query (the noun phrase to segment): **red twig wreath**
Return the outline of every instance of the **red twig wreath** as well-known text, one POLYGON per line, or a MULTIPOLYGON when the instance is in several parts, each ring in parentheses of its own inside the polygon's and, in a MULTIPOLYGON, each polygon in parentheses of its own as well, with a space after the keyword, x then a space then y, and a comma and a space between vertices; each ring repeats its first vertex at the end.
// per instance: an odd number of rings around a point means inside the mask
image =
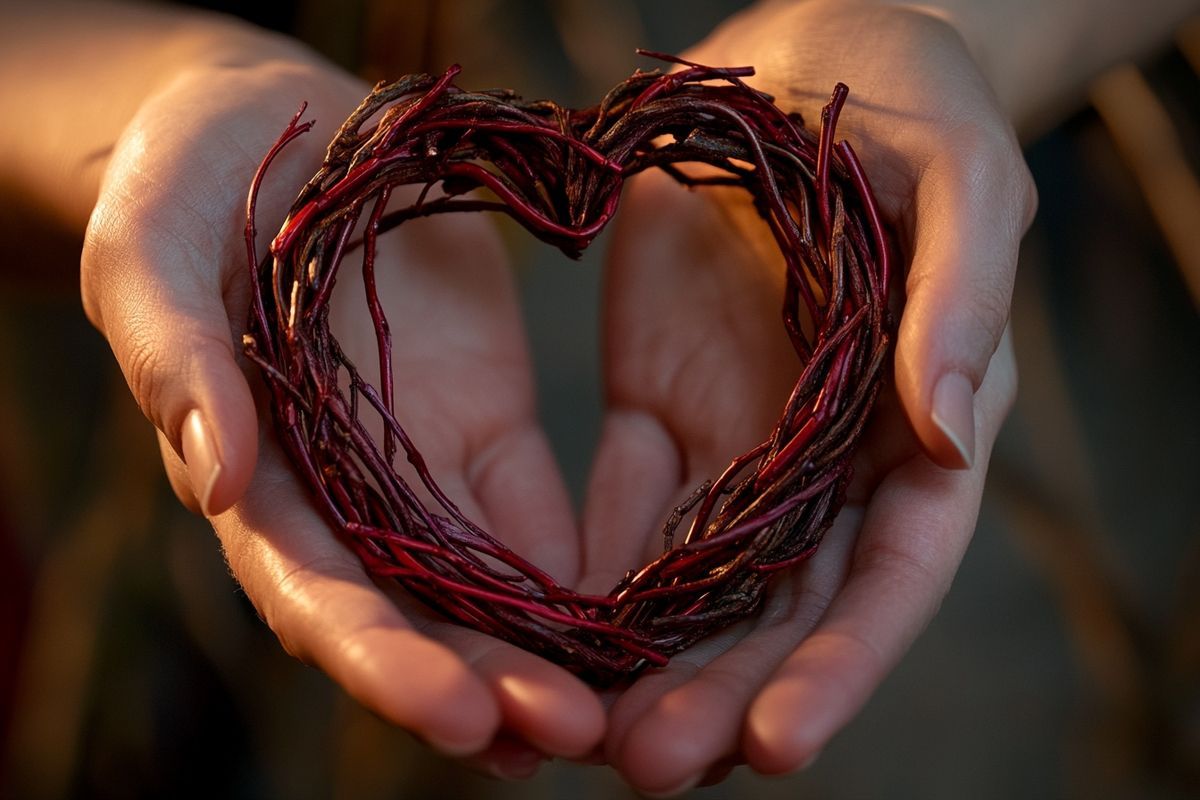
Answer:
POLYGON ((752 68, 713 68, 662 57, 682 65, 673 74, 640 71, 614 88, 594 109, 570 110, 548 101, 527 102, 506 91, 468 92, 455 86, 456 66, 440 76, 415 75, 377 86, 337 132, 320 169, 302 190, 262 262, 255 251, 255 199, 267 167, 285 145, 312 126, 296 115, 264 160, 250 188, 245 236, 254 292, 245 352, 260 367, 270 392, 280 439, 330 524, 374 576, 393 576, 412 594, 455 620, 543 655, 600 684, 616 681, 647 664, 661 666, 673 654, 759 607, 770 575, 810 557, 843 502, 854 451, 873 404, 890 337, 884 315, 890 245, 861 165, 847 142, 834 143, 834 129, 848 89, 837 85, 816 134, 742 81, 752 68), (376 236, 418 216, 489 209, 510 215, 538 238, 577 256, 614 216, 625 178, 654 166, 685 184, 740 186, 748 192, 773 233, 787 264, 782 320, 802 366, 799 378, 771 435, 701 487, 665 521, 663 554, 625 577, 605 596, 581 594, 557 582, 468 519, 440 489, 393 412, 392 346, 386 315, 373 288, 376 236), (357 230, 362 230, 361 266, 378 343, 380 387, 366 382, 328 330, 327 309, 335 278, 357 230), (434 502, 427 506, 393 466, 401 450, 434 502), (388 207, 395 186, 424 186, 418 200, 403 208, 388 207), (384 420, 383 442, 373 439, 360 415, 365 406, 384 420), (684 162, 702 162, 716 169, 697 179, 676 167, 684 162))

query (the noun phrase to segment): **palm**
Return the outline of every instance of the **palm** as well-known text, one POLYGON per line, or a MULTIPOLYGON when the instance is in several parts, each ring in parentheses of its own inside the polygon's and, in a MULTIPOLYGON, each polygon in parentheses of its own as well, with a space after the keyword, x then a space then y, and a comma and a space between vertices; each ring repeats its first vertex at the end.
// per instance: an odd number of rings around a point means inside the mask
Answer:
MULTIPOLYGON (((602 713, 593 693, 563 670, 507 644, 450 624, 389 588, 377 587, 317 514, 278 445, 270 415, 260 404, 258 416, 229 354, 247 319, 248 281, 240 236, 246 178, 303 98, 321 122, 318 130, 287 149, 271 170, 259 201, 260 253, 295 192, 317 166, 325 140, 366 89, 334 74, 246 74, 235 71, 178 83, 143 110, 117 154, 91 230, 94 269, 84 271, 85 296, 95 307, 119 307, 141 320, 142 286, 161 287, 153 299, 191 326, 203 307, 214 334, 116 325, 109 335, 123 364, 137 366, 138 336, 182 339, 191 370, 213 378, 206 401, 220 425, 229 496, 249 482, 241 501, 212 520, 235 575, 285 646, 300 658, 317 664, 365 705, 451 753, 478 753, 500 728, 510 733, 478 757, 482 766, 530 769, 532 754, 522 739, 545 753, 574 756, 592 747, 602 731, 602 713)), ((484 219, 444 218, 413 222, 379 240, 378 288, 393 330, 397 413, 430 463, 435 478, 468 515, 563 582, 573 581, 578 562, 575 528, 565 490, 535 417, 528 358, 510 275, 495 233, 484 219)), ((331 323, 349 357, 373 380, 378 371, 374 338, 352 252, 346 260, 331 310, 331 323)), ((176 443, 164 443, 164 459, 180 494, 195 503, 176 443)), ((178 430, 178 421, 155 419, 164 430, 178 430)), ((130 373, 135 391, 146 388, 136 372, 130 373)))
MULTIPOLYGON (((606 349, 609 415, 593 475, 585 521, 586 587, 597 591, 662 550, 660 527, 667 514, 706 478, 714 478, 737 455, 765 439, 776 420, 801 366, 781 324, 782 267, 769 234, 750 219, 754 212, 744 198, 706 196, 681 189, 664 175, 645 175, 627 190, 606 280, 606 349), (642 472, 648 463, 669 468, 652 484, 642 472)), ((609 757, 639 782, 672 761, 710 763, 735 754, 743 710, 769 675, 809 632, 844 581, 848 553, 879 472, 860 468, 847 505, 821 553, 797 577, 776 583, 766 612, 675 657, 666 669, 643 676, 617 699, 610 716, 609 757)), ((920 452, 902 420, 894 415, 873 427, 869 437, 888 461, 920 452)))
MULTIPOLYGON (((761 771, 790 770, 845 722, 911 640, 944 591, 972 528, 988 451, 1013 389, 1011 354, 1004 348, 987 364, 1004 323, 1016 241, 1033 203, 1010 132, 963 49, 941 26, 910 12, 866 11, 851 4, 814 0, 792 6, 766 4, 720 31, 694 57, 712 64, 755 63, 764 88, 811 118, 833 81, 846 80, 854 92, 843 131, 860 146, 883 203, 910 251, 909 298, 897 353, 896 395, 886 395, 861 454, 853 495, 822 550, 795 578, 778 581, 762 616, 681 655, 663 672, 646 675, 616 700, 607 754, 639 786, 660 790, 727 760, 747 759, 761 771), (977 458, 971 472, 943 473, 922 452, 946 463, 946 440, 928 420, 933 368, 958 370, 973 380, 977 458), (911 62, 914 52, 926 60, 897 82, 891 64, 911 62)), ((369 707, 451 752, 477 751, 502 726, 546 752, 574 756, 596 742, 604 722, 594 695, 562 670, 492 639, 445 623, 401 597, 399 608, 328 533, 269 435, 255 466, 255 433, 272 425, 255 407, 231 357, 248 301, 237 236, 243 180, 301 98, 311 100, 326 125, 285 156, 261 199, 262 225, 280 217, 296 182, 307 177, 331 128, 362 94, 363 86, 319 68, 266 65, 250 71, 229 67, 180 79, 145 104, 114 156, 89 232, 83 275, 85 305, 109 338, 147 415, 172 439, 163 449, 175 486, 186 496, 191 475, 177 457, 184 418, 198 409, 213 423, 223 469, 205 491, 209 509, 227 508, 249 486, 242 501, 213 520, 235 573, 286 647, 323 668, 369 707)), ((766 435, 799 368, 779 321, 780 280, 771 240, 749 229, 744 206, 669 191, 662 177, 644 176, 628 197, 609 276, 606 351, 610 408, 585 510, 584 585, 600 592, 657 551, 661 519, 688 491, 766 435)), ((562 486, 534 418, 527 356, 511 287, 491 231, 477 221, 443 220, 407 226, 385 238, 378 272, 395 339, 396 408, 444 488, 476 520, 566 583, 573 581, 578 546, 562 486)), ((333 318, 338 334, 359 367, 370 373, 375 342, 348 267, 333 318)), ((483 757, 511 769, 523 753, 501 740, 483 757)))
POLYGON ((711 199, 683 190, 663 174, 642 175, 626 190, 606 277, 604 341, 609 412, 589 493, 592 502, 587 515, 589 534, 585 550, 589 586, 596 589, 661 551, 661 539, 656 535, 667 512, 705 479, 716 477, 732 457, 760 442, 777 416, 799 368, 780 324, 781 273, 762 263, 734 228, 735 224, 711 199), (646 468, 638 468, 638 462, 659 465, 648 492, 646 468))
MULTIPOLYGON (((754 83, 815 120, 822 93, 840 79, 852 85, 843 131, 863 154, 886 217, 895 223, 914 260, 895 383, 886 386, 860 450, 847 502, 817 555, 799 571, 776 582, 762 614, 675 657, 665 669, 646 673, 615 699, 605 754, 636 786, 663 792, 746 761, 764 773, 794 770, 851 717, 926 622, 944 593, 974 526, 988 452, 1012 395, 1015 375, 1008 347, 998 349, 974 397, 977 449, 973 470, 942 471, 926 453, 946 462, 945 441, 929 422, 924 382, 945 346, 929 314, 944 311, 947 319, 979 313, 979 303, 1008 298, 986 296, 956 307, 950 302, 972 275, 956 261, 973 255, 953 233, 959 220, 963 231, 979 200, 1003 209, 1000 231, 980 231, 990 237, 1009 236, 991 257, 1002 271, 1030 202, 985 196, 960 167, 969 156, 952 148, 994 143, 977 157, 999 159, 999 142, 935 134, 957 112, 938 100, 948 81, 973 80, 970 74, 924 75, 891 87, 885 77, 850 63, 828 64, 847 50, 837 47, 837 35, 859 25, 854 12, 814 2, 781 12, 803 35, 778 37, 778 19, 755 31, 753 14, 735 21, 690 56, 703 63, 754 63, 763 73, 754 83), (897 117, 895 108, 926 108, 928 118, 897 117), (797 86, 820 88, 810 96, 796 94, 797 86)), ((629 189, 609 263, 605 336, 609 412, 594 468, 585 525, 586 586, 597 590, 662 547, 656 533, 667 513, 705 478, 714 477, 735 457, 766 437, 800 368, 781 325, 782 264, 769 233, 754 227, 744 200, 674 191, 665 177, 647 175, 629 189)), ((912 50, 901 34, 925 35, 931 22, 906 18, 889 27, 898 55, 912 50)), ((1004 129, 980 80, 981 119, 1004 129)), ((906 57, 863 60, 868 65, 903 63, 906 57)), ((939 48, 958 58, 955 42, 946 37, 939 48)))
MULTIPOLYGON (((287 645, 292 637, 305 637, 294 649, 303 658, 313 659, 368 706, 420 734, 479 738, 488 725, 490 701, 474 685, 478 680, 496 696, 504 728, 547 753, 573 755, 590 746, 599 731, 598 707, 591 691, 561 669, 505 643, 452 624, 395 591, 382 592, 367 579, 354 556, 335 542, 295 483, 294 474, 276 447, 269 447, 260 460, 257 476, 242 504, 218 523, 233 565, 253 598, 257 587, 271 600, 262 611, 287 645), (253 531, 253 546, 246 547, 238 530, 253 531)), ((534 417, 528 361, 510 278, 493 231, 479 220, 442 219, 410 224, 381 241, 377 266, 380 295, 392 324, 398 417, 425 456, 435 479, 470 517, 563 582, 573 580, 578 559, 574 525, 563 485, 534 417)), ((350 358, 375 382, 375 338, 351 255, 341 273, 330 323, 350 358)))

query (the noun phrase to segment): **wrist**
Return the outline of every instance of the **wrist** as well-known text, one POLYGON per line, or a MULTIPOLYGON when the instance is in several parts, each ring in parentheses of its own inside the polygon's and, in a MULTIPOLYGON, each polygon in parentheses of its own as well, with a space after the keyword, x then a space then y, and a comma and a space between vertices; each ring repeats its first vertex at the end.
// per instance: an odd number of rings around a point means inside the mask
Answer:
POLYGON ((908 0, 876 0, 887 5, 930 16, 942 21, 958 34, 982 75, 996 96, 999 105, 1014 127, 1025 128, 1037 103, 1036 94, 1062 75, 1053 65, 1069 43, 1063 40, 1058 12, 1052 7, 1059 5, 1038 0, 1008 0, 998 3, 981 0, 930 0, 923 2, 908 0), (1030 75, 1041 76, 1035 87, 1028 79, 1030 75))
POLYGON ((891 5, 904 7, 940 18, 958 32, 1011 122, 1026 138, 1047 129, 1084 102, 1089 85, 1104 70, 1125 60, 1138 59, 1168 40, 1173 29, 1200 8, 1196 0, 1148 0, 1142 3, 1130 3, 1126 0, 1092 0, 1082 3, 1063 3, 1040 0, 925 0, 878 0, 891 5))
POLYGON ((0 185, 15 201, 70 231, 82 230, 97 196, 99 183, 119 137, 146 102, 186 74, 223 67, 245 67, 272 62, 316 65, 321 59, 300 44, 229 17, 156 6, 81 3, 15 7, 0 14, 0 73, 20 76, 19 80, 0 82, 0 105, 18 124, 0 126, 0 148, 10 156, 0 166, 0 185))

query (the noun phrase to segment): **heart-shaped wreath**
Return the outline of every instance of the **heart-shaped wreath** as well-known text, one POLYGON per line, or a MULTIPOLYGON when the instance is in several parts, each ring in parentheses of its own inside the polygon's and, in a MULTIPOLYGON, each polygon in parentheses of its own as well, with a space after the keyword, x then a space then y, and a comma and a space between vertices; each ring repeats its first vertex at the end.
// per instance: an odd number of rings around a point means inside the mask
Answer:
POLYGON ((452 619, 544 655, 598 684, 615 682, 647 664, 661 666, 674 653, 759 608, 770 576, 811 556, 843 502, 853 455, 873 404, 890 341, 886 310, 890 244, 861 165, 847 142, 834 143, 834 129, 848 89, 838 84, 815 132, 742 81, 753 68, 712 68, 660 55, 682 67, 674 73, 638 72, 617 86, 594 108, 571 111, 549 101, 527 102, 507 91, 469 92, 455 86, 456 66, 440 76, 414 75, 375 88, 337 132, 319 171, 301 191, 263 261, 255 254, 255 198, 268 166, 286 144, 310 128, 298 112, 260 166, 249 192, 246 239, 254 292, 245 352, 260 367, 270 393, 281 442, 329 522, 374 576, 396 578, 408 591, 452 619), (605 596, 582 594, 565 587, 476 525, 442 492, 394 414, 388 323, 373 286, 377 235, 416 217, 446 212, 492 210, 510 215, 534 235, 573 256, 581 252, 614 216, 625 178, 656 166, 686 185, 740 186, 748 191, 787 261, 783 322, 801 364, 800 375, 771 435, 701 487, 665 521, 663 554, 625 577, 605 596), (343 257, 356 249, 356 230, 361 231, 361 263, 378 344, 380 387, 365 381, 328 330, 328 304, 343 257), (432 511, 393 467, 399 448, 436 504, 432 511), (417 201, 401 208, 388 207, 395 186, 422 185, 417 201), (360 415, 365 405, 384 420, 383 442, 373 438, 360 415), (699 178, 678 168, 688 161, 714 167, 699 178))

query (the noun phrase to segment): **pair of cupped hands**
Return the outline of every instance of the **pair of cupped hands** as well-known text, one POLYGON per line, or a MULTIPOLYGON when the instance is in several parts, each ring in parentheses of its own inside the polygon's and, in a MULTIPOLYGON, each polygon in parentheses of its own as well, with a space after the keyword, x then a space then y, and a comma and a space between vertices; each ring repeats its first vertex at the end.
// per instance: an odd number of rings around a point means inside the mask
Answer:
MULTIPOLYGON (((259 201, 260 252, 336 128, 369 87, 313 60, 252 60, 184 73, 143 104, 115 149, 87 234, 82 277, 85 309, 110 342, 136 398, 157 429, 168 476, 184 503, 210 517, 235 576, 288 652, 324 671, 360 703, 442 752, 498 776, 526 777, 547 757, 608 762, 643 792, 668 794, 721 778, 741 762, 764 774, 803 768, 857 711, 929 620, 948 588, 974 527, 991 445, 1015 394, 1016 372, 1006 327, 1018 242, 1033 213, 1034 192, 1011 127, 955 31, 922 12, 813 3, 751 11, 729 21, 686 57, 712 65, 754 65, 752 83, 813 123, 836 80, 852 89, 838 132, 856 147, 904 253, 906 298, 893 367, 859 454, 847 502, 815 558, 775 583, 764 610, 613 691, 598 692, 558 666, 489 636, 449 623, 413 600, 374 583, 316 512, 277 443, 255 371, 240 356, 250 288, 242 232, 246 187, 259 161, 303 99, 319 124, 276 162, 259 201)), ((397 410, 439 483, 470 517, 565 584, 600 593, 661 550, 660 525, 676 503, 768 433, 800 368, 780 322, 782 275, 774 242, 754 227, 746 198, 681 190, 667 176, 646 174, 627 186, 605 267, 603 310, 604 420, 583 509, 577 518, 536 414, 530 361, 510 269, 492 221, 478 215, 450 215, 403 226, 380 241, 379 288, 393 332, 397 410)), ((342 271, 332 323, 351 356, 374 344, 352 266, 342 271)))

